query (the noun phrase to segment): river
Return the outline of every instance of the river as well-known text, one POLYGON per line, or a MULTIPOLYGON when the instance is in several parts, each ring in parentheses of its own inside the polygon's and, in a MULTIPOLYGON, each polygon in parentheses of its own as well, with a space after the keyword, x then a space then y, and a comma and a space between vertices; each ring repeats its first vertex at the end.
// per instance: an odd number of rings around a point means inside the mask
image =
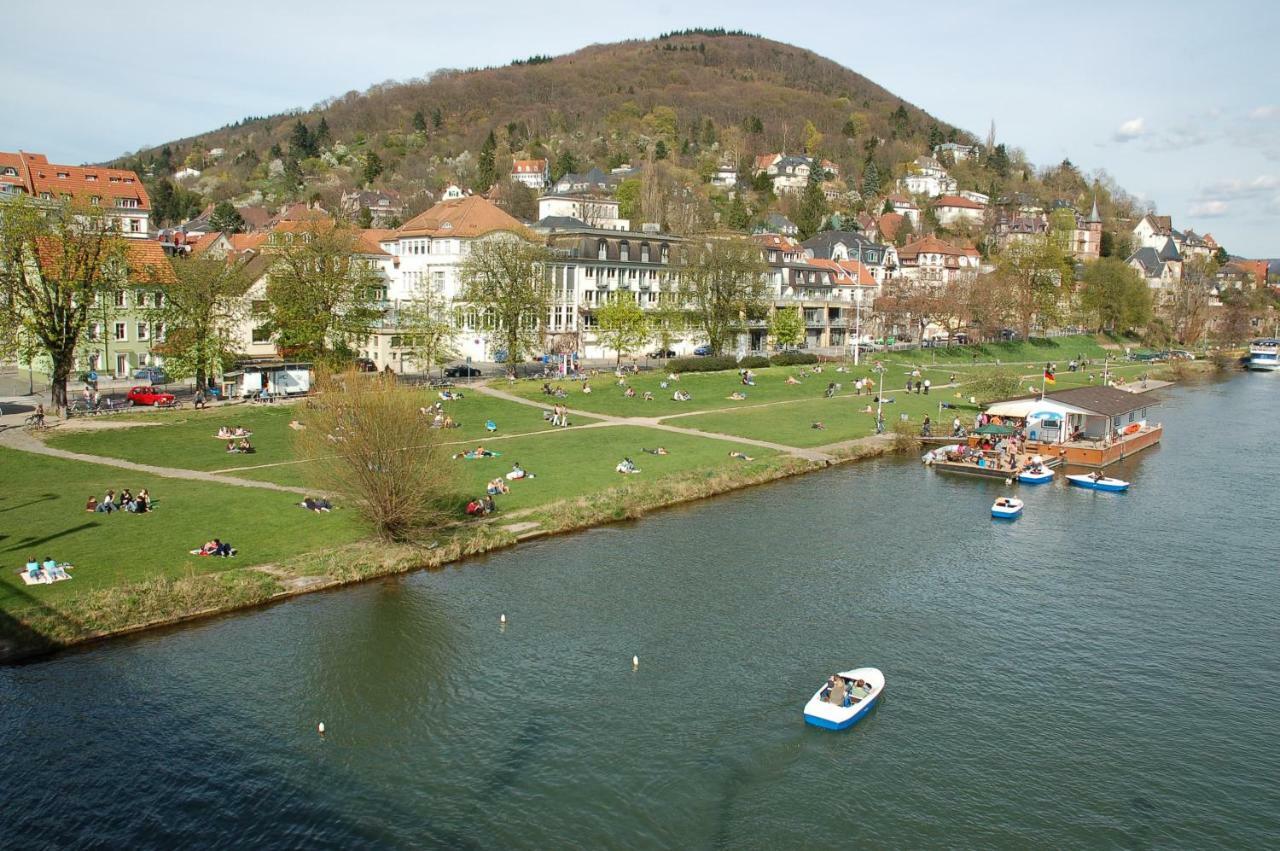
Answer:
POLYGON ((1097 494, 1055 484, 1025 491, 1026 516, 1011 524, 990 521, 987 508, 1003 484, 950 477, 895 458, 843 467, 572 536, 547 540, 452 567, 294 599, 272 607, 78 650, 0 671, 0 776, 7 780, 0 832, 5 847, 160 848, 229 845, 272 847, 786 848, 845 842, 880 847, 1273 847, 1280 839, 1280 583, 1276 453, 1280 376, 1252 375, 1164 394, 1165 444, 1113 469, 1135 483, 1129 494, 1097 494), (832 733, 803 725, 801 706, 830 671, 866 664, 881 667, 888 681, 884 701, 852 731, 832 733))

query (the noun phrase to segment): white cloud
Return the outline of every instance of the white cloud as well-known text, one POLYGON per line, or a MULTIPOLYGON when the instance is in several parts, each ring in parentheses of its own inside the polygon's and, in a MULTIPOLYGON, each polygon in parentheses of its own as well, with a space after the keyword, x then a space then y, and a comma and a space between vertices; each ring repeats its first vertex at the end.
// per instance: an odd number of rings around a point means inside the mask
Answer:
POLYGON ((1144 117, 1138 117, 1126 121, 1120 124, 1113 136, 1114 141, 1123 143, 1136 139, 1142 136, 1146 133, 1144 117))
POLYGON ((1250 111, 1249 117, 1256 120, 1261 120, 1271 118, 1280 115, 1280 107, 1273 105, 1265 105, 1257 107, 1250 111))
POLYGON ((1229 206, 1227 202, 1220 200, 1208 200, 1193 204, 1189 210, 1189 216, 1207 218, 1225 216, 1229 211, 1229 206))
POLYGON ((1205 187, 1199 195, 1203 199, 1243 198, 1263 194, 1280 189, 1280 178, 1272 175, 1260 175, 1249 180, 1235 179, 1222 180, 1205 187))

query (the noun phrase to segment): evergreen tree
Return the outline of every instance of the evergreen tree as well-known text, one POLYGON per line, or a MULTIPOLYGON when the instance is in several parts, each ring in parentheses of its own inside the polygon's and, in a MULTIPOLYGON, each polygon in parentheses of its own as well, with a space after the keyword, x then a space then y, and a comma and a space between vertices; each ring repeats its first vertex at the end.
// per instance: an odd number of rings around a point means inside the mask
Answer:
POLYGON ((367 154, 363 171, 363 181, 367 184, 372 184, 375 179, 383 172, 383 165, 381 160, 377 153, 372 151, 367 154))
POLYGON ((945 136, 938 125, 935 123, 931 125, 929 132, 929 147, 931 151, 945 142, 945 136))
POLYGON ((572 151, 566 148, 561 150, 553 165, 551 175, 553 182, 558 180, 567 174, 576 173, 579 167, 578 161, 572 151))
POLYGON ((175 187, 171 180, 161 179, 150 192, 153 212, 155 216, 157 225, 162 226, 175 221, 174 208, 175 187))
POLYGON ((763 132, 764 128, 762 121, 758 116, 752 115, 745 121, 745 129, 750 133, 755 134, 759 134, 763 132))
POLYGON ((874 161, 869 161, 864 169, 862 181, 862 193, 865 198, 869 198, 878 195, 880 190, 880 178, 877 167, 874 161))
POLYGON ((443 118, 441 110, 437 107, 432 109, 432 125, 434 129, 440 129, 443 124, 443 118))
POLYGON ((850 139, 854 139, 857 135, 857 125, 851 116, 845 123, 842 128, 842 134, 850 139))
POLYGON ((903 104, 900 103, 897 108, 892 114, 891 119, 895 136, 899 138, 903 138, 909 136, 910 126, 909 116, 903 104))
POLYGON ((324 116, 321 116, 313 138, 313 148, 318 150, 318 148, 332 141, 329 127, 324 116))
POLYGON ((1009 172, 1010 164, 1010 160, 1005 146, 1003 143, 996 146, 986 161, 987 168, 994 172, 1001 177, 1007 177, 1009 172))
POLYGON ((658 160, 663 160, 667 158, 669 152, 665 141, 660 139, 657 142, 654 147, 654 157, 658 160))
POLYGON ((829 211, 826 198, 822 188, 822 178, 826 173, 818 166, 811 171, 809 180, 802 194, 795 220, 802 240, 808 239, 820 230, 829 211))
POLYGON ((273 160, 283 158, 283 151, 279 143, 274 143, 269 151, 269 158, 273 160))
POLYGON ((497 180, 495 159, 496 149, 496 138, 494 133, 491 129, 479 152, 477 174, 477 181, 476 190, 482 192, 487 191, 497 180))
POLYGON ((750 211, 747 207, 740 192, 735 192, 725 216, 725 224, 730 228, 736 230, 746 230, 750 222, 750 211))
POLYGON ((706 148, 712 147, 717 141, 717 132, 713 120, 708 117, 703 124, 701 132, 701 145, 706 148))
POLYGON ((299 119, 295 124, 291 133, 290 142, 290 151, 294 158, 300 160, 313 156, 315 152, 314 139, 306 124, 299 119))
POLYGON ((371 209, 367 207, 361 207, 356 220, 357 226, 362 229, 370 229, 373 225, 373 217, 371 209))
POLYGON ((228 233, 238 233, 243 231, 245 223, 241 215, 230 201, 224 200, 216 205, 210 216, 210 226, 216 230, 228 233))
POLYGON ((412 120, 412 126, 415 132, 421 133, 425 133, 427 129, 426 119, 422 111, 418 109, 415 113, 412 120))

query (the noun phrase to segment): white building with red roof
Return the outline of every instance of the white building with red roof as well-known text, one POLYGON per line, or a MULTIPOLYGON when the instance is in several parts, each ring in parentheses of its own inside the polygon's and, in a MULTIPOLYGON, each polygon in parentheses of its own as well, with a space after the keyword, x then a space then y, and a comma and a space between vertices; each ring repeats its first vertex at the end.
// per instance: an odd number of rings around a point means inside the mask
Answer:
POLYGON ((118 226, 123 236, 144 239, 150 236, 151 202, 144 186, 135 171, 94 166, 74 166, 49 163, 44 155, 21 151, 16 153, 0 152, 0 193, 8 195, 24 194, 41 201, 89 206, 99 209, 118 226))
POLYGON ((978 273, 982 260, 976 248, 956 246, 932 236, 909 243, 898 250, 899 275, 915 284, 926 287, 943 286, 971 278, 978 273))
POLYGON ((518 159, 513 162, 511 174, 512 179, 525 185, 534 190, 540 191, 550 184, 549 169, 549 163, 547 159, 518 159))
POLYGON ((934 202, 933 208, 939 222, 944 228, 959 225, 981 226, 984 220, 987 206, 959 195, 942 195, 934 202))

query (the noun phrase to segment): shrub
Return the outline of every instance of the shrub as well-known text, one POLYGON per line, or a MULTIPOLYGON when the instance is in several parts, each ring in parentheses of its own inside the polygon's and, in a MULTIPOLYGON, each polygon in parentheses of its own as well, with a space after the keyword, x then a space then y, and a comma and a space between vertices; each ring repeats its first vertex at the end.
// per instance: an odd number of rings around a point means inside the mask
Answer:
POLYGON ((708 356, 702 357, 674 358, 668 362, 668 370, 678 373, 687 372, 703 372, 738 369, 738 361, 733 356, 708 356))
POLYGON ((818 363, 819 358, 815 354, 803 352, 783 352, 770 357, 770 365, 776 366, 810 365, 818 363))
POLYGON ((758 369, 768 367, 770 364, 769 358, 764 356, 749 356, 744 358, 736 365, 742 369, 758 369))
POLYGON ((901 453, 918 451, 921 443, 920 434, 920 426, 908 420, 897 419, 893 422, 890 428, 893 450, 901 453))

